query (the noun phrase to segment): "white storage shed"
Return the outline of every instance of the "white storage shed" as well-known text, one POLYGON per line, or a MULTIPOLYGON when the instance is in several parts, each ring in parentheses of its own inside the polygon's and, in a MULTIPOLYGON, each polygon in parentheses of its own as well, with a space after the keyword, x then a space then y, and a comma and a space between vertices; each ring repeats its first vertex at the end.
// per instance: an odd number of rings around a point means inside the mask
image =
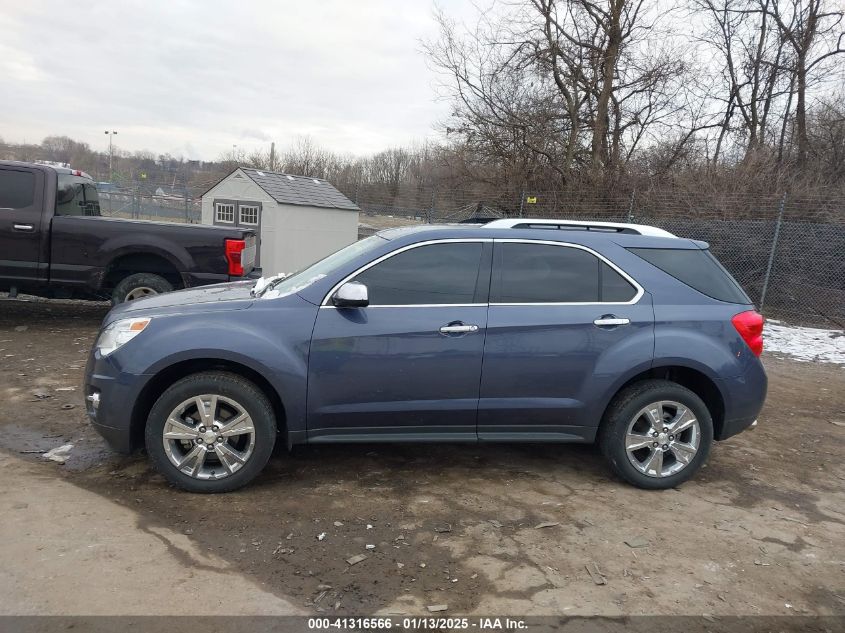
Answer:
POLYGON ((257 229, 260 241, 256 265, 261 267, 265 275, 294 272, 357 240, 359 207, 325 180, 248 168, 238 168, 202 195, 202 224, 249 227, 257 229))

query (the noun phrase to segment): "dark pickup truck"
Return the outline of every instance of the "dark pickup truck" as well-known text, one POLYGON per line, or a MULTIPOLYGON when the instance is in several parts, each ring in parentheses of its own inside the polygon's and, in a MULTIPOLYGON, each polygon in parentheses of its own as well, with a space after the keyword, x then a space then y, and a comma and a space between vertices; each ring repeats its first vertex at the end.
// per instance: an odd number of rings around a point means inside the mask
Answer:
POLYGON ((110 299, 114 304, 175 289, 236 280, 256 276, 253 266, 255 260, 256 238, 254 231, 237 228, 142 221, 101 216, 98 196, 94 181, 84 172, 67 168, 20 162, 0 161, 0 291, 8 291, 12 297, 21 292, 48 297, 110 299))

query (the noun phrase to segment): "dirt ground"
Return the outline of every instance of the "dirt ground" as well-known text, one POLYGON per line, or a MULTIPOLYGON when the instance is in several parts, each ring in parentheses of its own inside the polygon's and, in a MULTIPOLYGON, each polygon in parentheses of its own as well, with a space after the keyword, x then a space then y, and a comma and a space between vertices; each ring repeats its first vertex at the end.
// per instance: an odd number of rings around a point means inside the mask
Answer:
MULTIPOLYGON (((642 492, 611 478, 595 448, 584 446, 485 445, 320 446, 279 452, 253 486, 229 495, 205 496, 177 492, 149 468, 143 455, 124 457, 113 454, 86 422, 81 390, 85 358, 107 307, 86 303, 0 300, 0 499, 2 563, 0 601, 0 613, 119 612, 138 583, 153 587, 178 569, 198 583, 223 570, 231 592, 268 597, 263 611, 356 614, 425 612, 427 605, 449 605, 446 613, 593 615, 683 614, 734 615, 845 615, 845 367, 766 358, 771 393, 757 429, 716 445, 702 474, 681 488, 662 492, 642 492), (112 600, 33 601, 28 596, 78 592, 88 576, 108 583, 112 600), (74 445, 64 466, 43 459, 39 453, 67 443, 74 445), (360 553, 368 558, 352 566, 346 560, 360 553), (90 554, 102 544, 108 554, 90 554)), ((192 612, 183 601, 156 600, 146 613, 192 612)))

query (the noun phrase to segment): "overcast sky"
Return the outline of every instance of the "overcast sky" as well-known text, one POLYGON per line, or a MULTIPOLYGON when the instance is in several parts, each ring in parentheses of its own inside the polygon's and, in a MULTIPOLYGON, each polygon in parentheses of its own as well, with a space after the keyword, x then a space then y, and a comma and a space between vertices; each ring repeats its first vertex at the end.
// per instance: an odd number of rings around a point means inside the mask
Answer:
MULTIPOLYGON (((418 40, 436 35, 431 0, 119 0, 3 2, 0 12, 0 79, 2 86, 0 137, 7 141, 38 143, 47 135, 65 135, 88 142, 95 150, 107 147, 106 128, 118 131, 115 141, 122 150, 143 150, 213 161, 236 145, 240 151, 268 147, 272 139, 280 150, 298 136, 307 135, 331 150, 362 154, 435 136, 434 125, 448 114, 448 105, 436 99, 436 75, 428 69, 418 40)), ((438 5, 460 20, 473 15, 469 0, 439 0, 438 5)))

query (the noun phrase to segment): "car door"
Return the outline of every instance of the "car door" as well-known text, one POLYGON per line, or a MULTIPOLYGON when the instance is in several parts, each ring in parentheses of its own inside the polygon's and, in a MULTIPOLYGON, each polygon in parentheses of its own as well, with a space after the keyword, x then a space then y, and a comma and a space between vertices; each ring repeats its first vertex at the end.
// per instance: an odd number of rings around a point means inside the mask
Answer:
POLYGON ((12 285, 24 285, 45 280, 49 263, 45 249, 46 241, 41 225, 44 188, 44 173, 38 170, 15 166, 0 166, 0 278, 12 285))
POLYGON ((322 304, 316 320, 309 357, 308 400, 308 436, 311 441, 437 440, 476 440, 476 420, 487 309, 492 243, 482 240, 447 240, 410 245, 376 260, 343 281, 363 282, 368 288, 369 306, 358 308, 340 308, 322 304))
POLYGON ((650 296, 628 275, 586 247, 555 242, 496 239, 479 407, 478 435, 480 440, 592 440, 604 406, 603 395, 626 369, 636 366, 649 367, 654 350, 653 315, 650 296))

